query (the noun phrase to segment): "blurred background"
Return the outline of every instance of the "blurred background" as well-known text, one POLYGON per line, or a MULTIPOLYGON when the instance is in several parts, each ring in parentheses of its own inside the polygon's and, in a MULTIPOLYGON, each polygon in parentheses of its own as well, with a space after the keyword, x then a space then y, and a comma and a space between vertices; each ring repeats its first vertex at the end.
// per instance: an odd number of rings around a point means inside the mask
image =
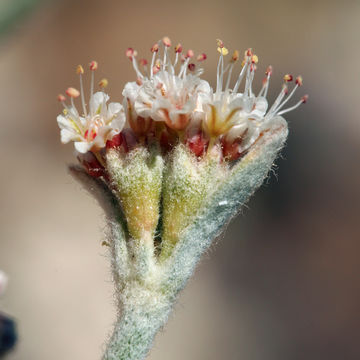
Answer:
POLYGON ((217 59, 215 38, 222 38, 230 50, 252 47, 260 59, 256 84, 260 86, 263 73, 269 63, 274 67, 270 101, 278 94, 284 73, 303 74, 304 84, 297 95, 310 94, 309 103, 287 115, 290 131, 288 143, 277 163, 279 167, 250 202, 247 209, 231 223, 226 232, 203 260, 191 282, 182 294, 173 316, 163 332, 158 335, 149 359, 188 359, 205 360, 228 359, 275 360, 360 359, 360 307, 360 172, 359 65, 360 1, 301 1, 183 0, 179 1, 51 0, 0 0, 0 257, 0 268, 9 274, 8 293, 1 299, 0 310, 17 318, 20 339, 16 349, 7 360, 28 360, 99 359, 115 318, 114 298, 106 249, 102 247, 103 214, 97 205, 68 174, 66 165, 75 161, 72 145, 65 146, 60 143, 56 117, 61 110, 55 96, 69 86, 78 86, 75 66, 96 59, 99 63, 98 80, 105 75, 110 81, 109 92, 113 100, 120 99, 123 85, 134 78, 133 68, 123 53, 128 46, 136 47, 140 57, 149 56, 149 49, 155 41, 166 35, 183 46, 208 55, 204 77, 214 85, 217 59))

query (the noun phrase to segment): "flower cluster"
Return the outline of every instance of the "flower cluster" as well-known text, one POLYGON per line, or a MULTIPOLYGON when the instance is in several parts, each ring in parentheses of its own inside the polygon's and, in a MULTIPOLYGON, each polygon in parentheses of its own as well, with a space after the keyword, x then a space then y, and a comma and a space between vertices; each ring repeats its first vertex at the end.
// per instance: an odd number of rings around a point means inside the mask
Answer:
POLYGON ((225 58, 230 53, 221 40, 217 40, 217 49, 220 54, 217 69, 217 79, 216 88, 212 89, 208 82, 200 78, 202 72, 201 63, 208 57, 203 53, 196 56, 192 50, 184 51, 181 44, 176 44, 171 55, 171 41, 167 36, 150 47, 152 55, 150 65, 146 59, 137 60, 137 51, 131 48, 126 49, 126 55, 132 63, 136 76, 136 81, 127 83, 123 91, 123 104, 117 103, 107 104, 109 97, 104 91, 108 80, 102 79, 99 83, 100 91, 94 93, 94 73, 99 65, 94 61, 90 62, 91 84, 89 107, 86 106, 83 85, 83 68, 80 64, 76 69, 80 77, 80 91, 70 87, 65 91, 70 99, 70 106, 65 103, 66 97, 59 94, 58 99, 64 106, 63 114, 59 115, 57 119, 61 132, 61 139, 63 143, 74 141, 79 160, 92 176, 106 176, 104 157, 107 148, 115 147, 127 152, 139 144, 147 145, 157 142, 165 152, 170 150, 178 143, 183 143, 198 157, 202 157, 215 146, 220 150, 223 161, 234 161, 244 155, 263 134, 282 120, 282 115, 296 108, 307 100, 306 94, 294 105, 284 109, 285 104, 291 99, 298 87, 302 85, 302 79, 299 75, 295 80, 294 86, 290 92, 287 85, 293 81, 293 76, 288 74, 284 76, 284 83, 278 96, 270 108, 266 99, 272 72, 271 65, 267 68, 261 89, 256 96, 253 89, 253 81, 257 68, 258 58, 251 49, 246 50, 241 62, 239 51, 235 51, 226 64, 225 58), (78 111, 74 103, 74 99, 81 96, 82 112, 78 111), (236 63, 241 63, 239 74, 234 76, 236 63), (243 91, 238 90, 244 82, 243 91))

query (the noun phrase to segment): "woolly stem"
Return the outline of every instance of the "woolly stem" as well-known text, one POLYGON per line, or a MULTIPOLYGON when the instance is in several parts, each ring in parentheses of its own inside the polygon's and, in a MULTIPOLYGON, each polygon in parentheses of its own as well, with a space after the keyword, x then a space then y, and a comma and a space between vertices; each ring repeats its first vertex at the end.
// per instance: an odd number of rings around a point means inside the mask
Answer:
POLYGON ((145 358, 151 347, 154 338, 156 334, 166 322, 172 306, 170 301, 158 291, 148 289, 137 283, 131 283, 122 293, 122 298, 123 308, 118 321, 115 326, 114 331, 102 360, 141 360, 145 358))

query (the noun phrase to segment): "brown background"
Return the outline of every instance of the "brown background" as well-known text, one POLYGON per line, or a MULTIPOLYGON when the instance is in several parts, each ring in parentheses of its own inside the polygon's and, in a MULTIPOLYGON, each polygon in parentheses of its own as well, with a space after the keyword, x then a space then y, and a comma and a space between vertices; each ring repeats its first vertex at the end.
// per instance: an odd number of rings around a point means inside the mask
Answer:
POLYGON ((193 279, 182 295, 176 310, 165 331, 158 336, 150 359, 178 359, 315 360, 360 359, 360 305, 360 218, 360 125, 359 112, 360 48, 359 43, 360 5, 359 1, 162 1, 63 0, 44 4, 12 29, 10 36, 1 39, 0 54, 0 267, 10 275, 9 291, 1 301, 0 307, 17 318, 20 336, 19 346, 8 360, 28 360, 99 359, 115 316, 113 293, 106 251, 100 244, 102 240, 103 215, 95 203, 67 174, 66 164, 74 161, 73 147, 60 145, 56 116, 61 111, 55 96, 69 85, 77 85, 75 65, 97 59, 100 65, 98 77, 108 76, 111 99, 121 99, 122 86, 135 76, 123 50, 132 45, 146 56, 153 42, 165 35, 189 48, 208 53, 205 77, 214 85, 217 56, 215 38, 222 38, 230 49, 253 47, 260 58, 259 75, 271 62, 275 71, 270 96, 272 100, 280 87, 282 75, 287 72, 304 75, 304 86, 298 94, 310 93, 310 102, 289 116, 290 136, 277 172, 249 203, 249 208, 230 225, 225 235, 205 258, 193 279))

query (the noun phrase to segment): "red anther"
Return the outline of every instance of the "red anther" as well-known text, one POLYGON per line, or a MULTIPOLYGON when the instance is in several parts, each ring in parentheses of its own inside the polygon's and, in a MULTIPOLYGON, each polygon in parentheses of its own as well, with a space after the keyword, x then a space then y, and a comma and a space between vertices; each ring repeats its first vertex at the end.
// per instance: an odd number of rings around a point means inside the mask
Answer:
POLYGON ((171 46, 171 41, 169 37, 163 37, 162 41, 164 45, 164 46, 169 47, 171 46))
POLYGON ((265 75, 270 76, 272 75, 273 69, 271 65, 269 67, 268 65, 267 71, 266 69, 265 75))
POLYGON ((90 176, 97 178, 107 175, 104 168, 96 158, 94 154, 92 152, 88 152, 84 154, 79 154, 78 159, 90 176))
POLYGON ((309 96, 308 95, 304 95, 301 99, 302 101, 302 103, 306 103, 308 100, 309 96))
POLYGON ((158 43, 155 43, 151 48, 151 52, 154 53, 154 52, 158 52, 159 48, 159 47, 158 43))
POLYGON ((199 131, 198 133, 194 135, 187 139, 186 143, 190 150, 198 157, 202 156, 206 151, 208 147, 209 142, 204 136, 203 132, 199 131))
POLYGON ((131 61, 133 57, 135 52, 133 48, 128 48, 125 52, 126 57, 128 57, 131 61))
POLYGON ((302 86, 303 82, 303 80, 301 76, 298 76, 295 81, 296 85, 301 86, 302 86))
POLYGON ((60 102, 64 102, 66 99, 64 95, 60 94, 57 96, 57 100, 60 102))
POLYGON ((77 89, 70 87, 65 91, 66 95, 67 95, 72 98, 77 98, 80 94, 80 93, 77 89))
POLYGON ((250 49, 249 47, 245 53, 245 55, 251 57, 253 54, 251 47, 250 49))
POLYGON ((98 66, 98 63, 95 61, 91 61, 89 65, 89 69, 92 71, 93 71, 97 70, 98 66))
POLYGON ((197 66, 193 63, 189 63, 191 64, 188 64, 188 67, 189 71, 194 71, 196 67, 197 66))
POLYGON ((139 60, 140 65, 145 66, 149 63, 148 62, 146 59, 143 58, 139 60))
POLYGON ((287 82, 291 82, 293 80, 293 76, 290 74, 286 74, 284 77, 284 81, 287 82))
POLYGON ((220 39, 215 40, 217 41, 217 46, 220 48, 224 48, 224 42, 220 39))
POLYGON ((200 54, 197 56, 197 61, 202 62, 200 61, 205 61, 207 59, 207 55, 204 53, 200 54))
POLYGON ((192 58, 194 55, 194 51, 190 49, 189 49, 186 54, 186 58, 192 58))
POLYGON ((181 53, 183 48, 182 49, 182 45, 180 43, 176 45, 175 48, 175 53, 181 53))
POLYGON ((106 144, 106 148, 108 149, 112 148, 116 148, 120 147, 123 142, 123 138, 121 133, 114 135, 112 139, 107 141, 106 144))

